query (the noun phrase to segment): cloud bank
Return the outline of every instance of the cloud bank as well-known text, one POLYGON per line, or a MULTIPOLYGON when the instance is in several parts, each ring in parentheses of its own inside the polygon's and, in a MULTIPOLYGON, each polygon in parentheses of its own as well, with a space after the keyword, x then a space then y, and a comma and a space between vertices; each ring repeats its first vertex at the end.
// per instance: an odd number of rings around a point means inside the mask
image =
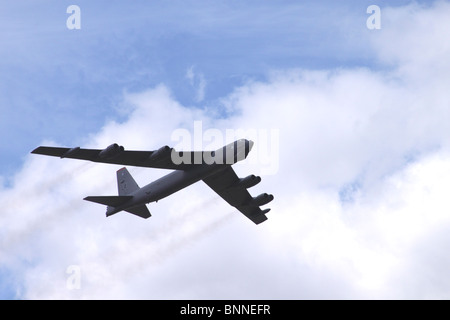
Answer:
MULTIPOLYGON (((268 221, 257 227, 230 207, 202 182, 148 207, 154 216, 146 221, 124 213, 105 219, 104 208, 80 200, 86 195, 116 195, 115 171, 120 167, 28 155, 22 170, 15 176, 11 187, 0 189, 0 198, 3 208, 0 218, 0 263, 3 273, 13 280, 9 286, 19 298, 116 298, 193 299, 198 298, 237 299, 376 298, 449 298, 450 284, 447 279, 450 218, 448 194, 450 187, 450 162, 448 125, 450 100, 448 75, 450 47, 446 34, 450 5, 443 1, 429 7, 414 5, 382 11, 382 29, 368 35, 383 67, 379 69, 353 68, 322 70, 291 69, 274 71, 263 81, 248 82, 214 104, 195 109, 178 103, 165 84, 137 93, 126 93, 119 104, 127 116, 123 122, 109 122, 94 135, 83 137, 85 147, 105 147, 115 141, 129 149, 155 149, 170 142, 171 134, 180 127, 193 131, 195 121, 202 121, 202 129, 240 129, 244 132, 256 132, 255 147, 268 143, 277 161, 276 171, 263 175, 261 184, 250 190, 253 195, 268 191, 275 195, 268 221), (67 284, 73 264, 80 269, 80 289, 69 289, 67 284), (277 132, 277 139, 270 140, 272 132, 277 132)), ((260 172, 262 150, 254 149, 246 163, 236 165, 235 170, 241 176, 260 172)), ((164 171, 129 168, 139 185, 143 185, 163 175, 164 171)))

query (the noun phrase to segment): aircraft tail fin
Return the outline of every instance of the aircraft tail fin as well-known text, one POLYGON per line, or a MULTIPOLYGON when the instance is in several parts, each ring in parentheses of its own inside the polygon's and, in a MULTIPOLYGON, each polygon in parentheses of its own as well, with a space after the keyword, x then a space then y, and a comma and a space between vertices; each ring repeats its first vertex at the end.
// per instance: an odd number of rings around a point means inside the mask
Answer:
POLYGON ((126 196, 140 189, 140 188, 134 179, 125 167, 117 171, 117 176, 118 192, 119 196, 126 196))
POLYGON ((151 215, 148 209, 145 204, 134 206, 133 207, 133 203, 127 204, 133 197, 131 194, 140 189, 140 188, 126 168, 125 167, 117 171, 118 196, 90 196, 83 199, 85 200, 105 205, 107 206, 106 216, 109 216, 123 210, 143 218, 149 218, 151 215))

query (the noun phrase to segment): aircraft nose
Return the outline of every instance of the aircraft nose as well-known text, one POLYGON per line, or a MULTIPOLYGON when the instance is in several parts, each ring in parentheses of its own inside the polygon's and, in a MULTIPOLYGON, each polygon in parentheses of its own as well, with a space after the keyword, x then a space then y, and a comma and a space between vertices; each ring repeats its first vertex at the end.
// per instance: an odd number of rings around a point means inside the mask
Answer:
POLYGON ((253 148, 254 142, 252 140, 248 140, 249 146, 249 151, 253 148))

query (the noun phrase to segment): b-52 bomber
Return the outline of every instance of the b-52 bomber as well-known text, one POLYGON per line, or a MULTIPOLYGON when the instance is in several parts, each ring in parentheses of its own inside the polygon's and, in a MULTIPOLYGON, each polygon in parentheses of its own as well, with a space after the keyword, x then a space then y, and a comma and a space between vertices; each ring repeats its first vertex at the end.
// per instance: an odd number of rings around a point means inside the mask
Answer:
POLYGON ((174 171, 140 188, 131 175, 125 167, 117 171, 118 196, 89 196, 83 199, 108 206, 105 214, 108 217, 121 211, 125 211, 146 219, 151 216, 146 204, 160 200, 192 184, 202 180, 227 202, 256 224, 263 222, 267 219, 266 215, 271 209, 261 210, 260 206, 265 205, 274 199, 273 195, 264 193, 252 198, 247 189, 256 185, 262 180, 259 176, 251 175, 239 179, 231 165, 246 158, 253 146, 253 140, 241 139, 214 151, 176 151, 168 146, 164 146, 154 151, 129 151, 115 143, 102 150, 97 149, 69 148, 40 146, 30 153, 36 154, 91 161, 95 162, 131 166, 167 169, 174 171))

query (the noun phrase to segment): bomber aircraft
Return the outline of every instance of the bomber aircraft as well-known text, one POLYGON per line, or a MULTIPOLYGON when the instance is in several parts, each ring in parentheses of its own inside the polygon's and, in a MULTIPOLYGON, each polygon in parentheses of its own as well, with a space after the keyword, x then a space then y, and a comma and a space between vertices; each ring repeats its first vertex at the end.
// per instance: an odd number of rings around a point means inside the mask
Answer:
POLYGON ((246 158, 253 146, 253 141, 245 139, 240 139, 214 151, 176 151, 168 146, 164 146, 154 151, 129 151, 115 143, 102 150, 98 149, 68 148, 40 146, 30 153, 65 158, 69 158, 103 163, 174 170, 174 171, 140 188, 128 171, 125 167, 117 171, 118 196, 89 196, 83 199, 107 206, 106 217, 110 216, 121 211, 125 211, 146 219, 151 216, 146 204, 160 200, 196 182, 202 180, 227 202, 256 224, 263 222, 267 219, 266 215, 271 209, 261 210, 260 206, 265 205, 274 199, 273 195, 264 193, 252 198, 247 189, 256 185, 262 180, 259 176, 251 175, 240 179, 232 168, 233 164, 246 158))

